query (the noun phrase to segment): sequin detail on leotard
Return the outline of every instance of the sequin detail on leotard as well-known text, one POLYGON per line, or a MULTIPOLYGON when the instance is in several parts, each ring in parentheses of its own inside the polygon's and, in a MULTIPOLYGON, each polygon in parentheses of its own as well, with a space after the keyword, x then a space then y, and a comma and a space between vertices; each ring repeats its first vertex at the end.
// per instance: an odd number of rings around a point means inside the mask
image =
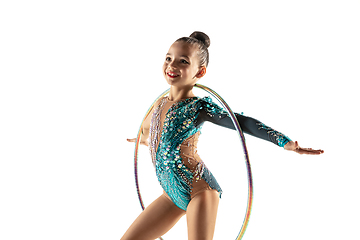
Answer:
MULTIPOLYGON (((153 160, 155 162, 156 174, 161 185, 164 190, 174 203, 181 209, 186 210, 191 198, 192 187, 194 180, 204 179, 212 189, 216 190, 221 194, 222 190, 214 177, 201 160, 195 169, 189 169, 184 163, 180 152, 182 142, 200 131, 202 124, 196 127, 195 123, 200 109, 204 108, 208 114, 214 114, 220 112, 220 109, 211 106, 210 102, 204 106, 204 102, 196 97, 193 97, 173 104, 166 113, 161 134, 159 143, 157 147, 155 141, 150 141, 151 149, 157 148, 156 154, 153 160)), ((158 115, 160 115, 163 108, 163 101, 167 101, 165 97, 157 109, 154 112, 151 123, 152 127, 151 138, 157 138, 157 134, 160 129, 155 127, 160 125, 158 115)), ((205 101, 211 98, 203 98, 205 101)))
MULTIPOLYGON (((275 140, 280 147, 284 147, 286 143, 287 143, 292 140, 291 139, 285 135, 264 124, 260 122, 256 124, 260 127, 257 129, 262 129, 266 130, 269 135, 270 139, 271 137, 275 138, 275 140)), ((274 142, 273 139, 272 141, 274 142)))
POLYGON ((162 111, 164 107, 167 102, 166 98, 163 98, 157 108, 154 110, 153 115, 151 119, 149 133, 150 141, 149 146, 150 144, 150 152, 152 159, 153 164, 155 167, 156 157, 156 149, 158 145, 158 136, 160 132, 160 118, 162 111))

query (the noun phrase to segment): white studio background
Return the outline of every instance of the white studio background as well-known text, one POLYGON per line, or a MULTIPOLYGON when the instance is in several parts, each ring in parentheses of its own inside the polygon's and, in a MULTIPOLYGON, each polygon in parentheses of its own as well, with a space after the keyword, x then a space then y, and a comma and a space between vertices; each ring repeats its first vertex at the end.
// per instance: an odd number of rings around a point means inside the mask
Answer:
MULTIPOLYGON (((285 151, 271 143, 246 136, 254 180, 254 203, 249 225, 243 239, 359 239, 359 158, 356 141, 359 132, 358 95, 360 71, 359 2, 347 0, 327 1, 322 0, 288 1, 185 1, 5 1, 0 2, 0 227, 0 239, 15 240, 27 238, 46 239, 119 239, 141 211, 136 192, 133 173, 134 144, 128 143, 125 139, 135 137, 145 113, 157 96, 168 88, 160 70, 169 47, 177 38, 190 35, 195 30, 206 32, 211 38, 210 62, 206 76, 199 82, 217 91, 235 111, 256 118, 296 140, 304 147, 320 148, 326 151, 322 156, 305 156, 285 151)), ((221 200, 214 239, 235 239, 243 221, 247 196, 246 174, 242 151, 235 132, 209 124, 204 125, 198 151, 225 191, 221 200)), ((149 204, 162 193, 152 166, 148 149, 142 146, 140 150, 139 166, 140 182, 145 205, 149 204)), ((164 238, 168 240, 187 239, 185 216, 164 238)), ((196 94, 205 95, 200 89, 196 94)))

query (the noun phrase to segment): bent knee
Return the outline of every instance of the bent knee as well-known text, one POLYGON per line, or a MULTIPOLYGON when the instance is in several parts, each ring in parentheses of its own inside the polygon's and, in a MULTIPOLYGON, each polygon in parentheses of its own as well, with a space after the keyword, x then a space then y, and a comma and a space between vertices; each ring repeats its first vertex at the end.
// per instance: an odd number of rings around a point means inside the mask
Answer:
POLYGON ((196 198, 196 201, 204 201, 219 202, 219 192, 216 190, 213 189, 209 190, 204 190, 198 193, 193 197, 191 201, 195 200, 196 198))

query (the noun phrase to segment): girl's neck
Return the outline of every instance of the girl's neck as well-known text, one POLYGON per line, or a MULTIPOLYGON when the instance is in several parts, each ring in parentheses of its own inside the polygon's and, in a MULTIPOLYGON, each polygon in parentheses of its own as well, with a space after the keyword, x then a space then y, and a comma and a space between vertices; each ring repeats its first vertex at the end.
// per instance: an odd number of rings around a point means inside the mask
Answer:
POLYGON ((195 96, 192 91, 193 86, 192 86, 189 88, 182 88, 180 89, 176 87, 172 86, 171 85, 168 99, 171 101, 178 101, 189 98, 194 97, 196 97, 195 96))

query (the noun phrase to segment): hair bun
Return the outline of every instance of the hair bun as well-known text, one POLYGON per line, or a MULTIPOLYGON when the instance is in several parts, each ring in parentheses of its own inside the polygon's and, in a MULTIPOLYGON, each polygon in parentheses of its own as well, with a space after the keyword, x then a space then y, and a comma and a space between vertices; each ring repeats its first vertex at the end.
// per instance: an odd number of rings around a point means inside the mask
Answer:
POLYGON ((210 46, 210 38, 205 33, 197 31, 194 31, 190 36, 190 38, 194 38, 198 40, 204 44, 207 48, 210 46))

